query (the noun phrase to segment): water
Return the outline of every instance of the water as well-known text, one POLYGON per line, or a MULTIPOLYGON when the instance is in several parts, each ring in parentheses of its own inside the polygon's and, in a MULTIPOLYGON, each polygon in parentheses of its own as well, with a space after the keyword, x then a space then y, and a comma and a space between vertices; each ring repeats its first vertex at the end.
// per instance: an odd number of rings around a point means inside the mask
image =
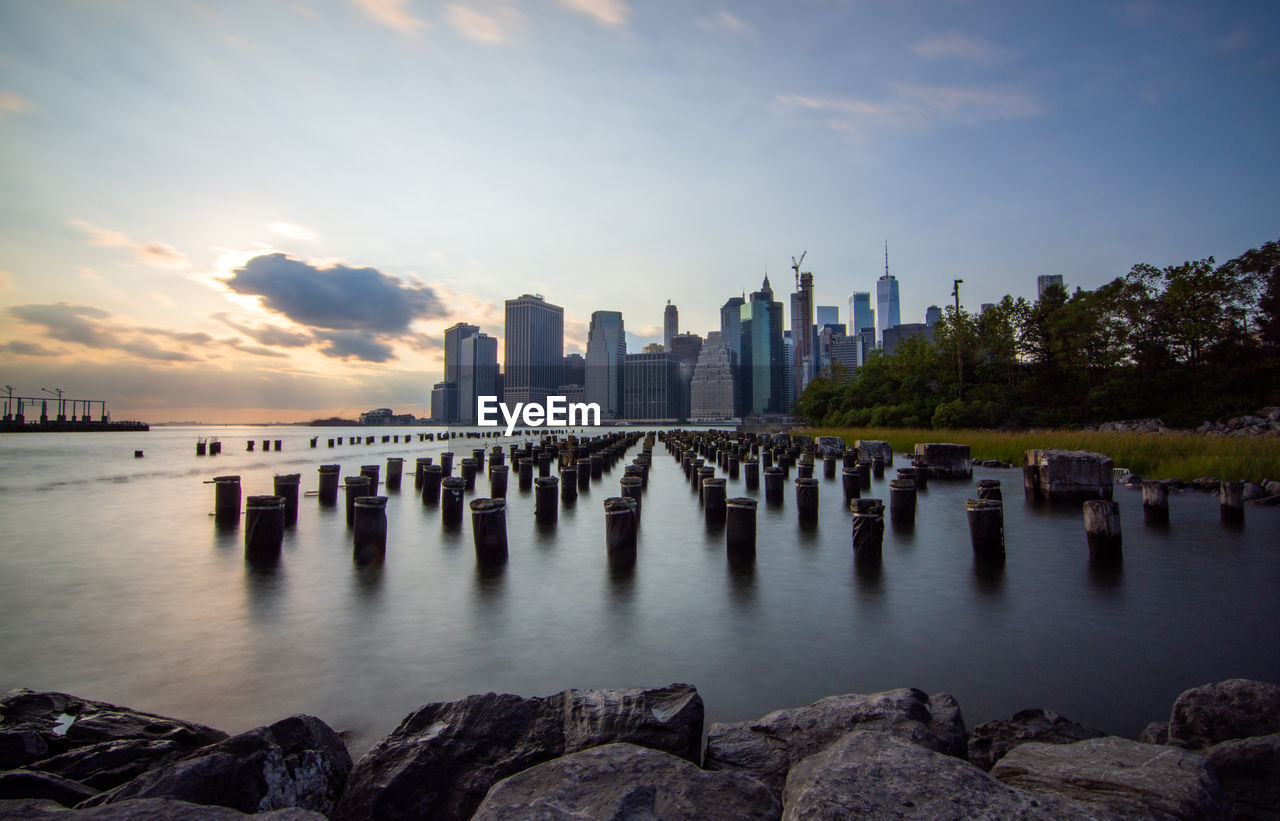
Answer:
MULTIPOLYGON (((904 534, 887 525, 881 574, 856 573, 839 480, 821 480, 820 520, 813 533, 798 530, 790 481, 783 508, 758 508, 758 558, 751 573, 728 567, 721 532, 707 534, 695 494, 662 444, 656 444, 633 573, 611 573, 605 557, 602 499, 618 493, 618 481, 638 447, 560 516, 554 531, 539 531, 533 520, 533 493, 520 493, 513 469, 508 496, 509 564, 497 575, 477 572, 468 515, 460 532, 442 531, 438 507, 424 507, 412 489, 413 458, 453 449, 457 458, 508 439, 325 447, 325 440, 357 430, 294 428, 158 428, 148 433, 12 434, 0 438, 0 686, 54 689, 202 722, 235 732, 297 712, 309 712, 350 733, 354 749, 364 749, 420 704, 493 690, 540 696, 563 689, 694 683, 706 701, 709 721, 745 719, 833 694, 909 686, 955 694, 970 725, 1041 705, 1106 731, 1135 736, 1148 721, 1161 719, 1184 688, 1235 676, 1280 681, 1280 509, 1250 506, 1243 529, 1220 524, 1214 495, 1174 493, 1168 530, 1143 525, 1140 492, 1117 488, 1123 518, 1124 564, 1120 573, 1091 572, 1079 507, 1054 509, 1023 502, 1018 471, 977 469, 974 477, 1004 481, 1008 561, 997 579, 975 574, 963 506, 973 483, 933 481, 920 497, 915 531, 904 534), (243 563, 243 531, 219 532, 212 521, 214 474, 241 474, 244 494, 269 493, 274 473, 302 473, 304 490, 315 488, 318 464, 340 463, 344 477, 393 455, 406 457, 405 489, 390 496, 387 557, 381 570, 354 566, 343 508, 327 509, 304 497, 275 572, 254 571, 243 563), (195 457, 196 438, 213 436, 224 442, 220 457, 195 457), (244 452, 245 440, 283 439, 284 452, 244 452)), ((876 480, 869 495, 887 499, 887 481, 876 480)), ((728 496, 748 495, 741 481, 729 481, 728 496)))

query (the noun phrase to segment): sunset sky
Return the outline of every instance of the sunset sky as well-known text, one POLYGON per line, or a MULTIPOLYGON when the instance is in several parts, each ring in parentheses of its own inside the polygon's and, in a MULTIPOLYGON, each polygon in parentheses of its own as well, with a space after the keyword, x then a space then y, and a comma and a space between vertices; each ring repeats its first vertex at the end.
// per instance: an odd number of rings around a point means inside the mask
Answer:
POLYGON ((766 269, 784 304, 792 285, 791 258, 807 250, 818 304, 838 304, 843 322, 851 290, 873 290, 887 240, 905 322, 921 321, 926 305, 944 303, 957 276, 964 305, 1034 294, 1036 274, 1063 273, 1069 287, 1093 288, 1143 261, 1161 266, 1213 255, 1221 262, 1280 235, 1280 3, 862 0, 651 2, 612 0, 0 0, 0 378, 24 396, 58 386, 77 398, 104 398, 117 420, 294 421, 384 406, 426 416, 431 384, 441 379, 442 328, 466 320, 501 338, 503 300, 530 291, 566 308, 566 351, 583 350, 591 310, 622 310, 633 346, 659 338, 665 300, 678 304, 682 330, 715 330, 723 300, 757 288, 766 269))

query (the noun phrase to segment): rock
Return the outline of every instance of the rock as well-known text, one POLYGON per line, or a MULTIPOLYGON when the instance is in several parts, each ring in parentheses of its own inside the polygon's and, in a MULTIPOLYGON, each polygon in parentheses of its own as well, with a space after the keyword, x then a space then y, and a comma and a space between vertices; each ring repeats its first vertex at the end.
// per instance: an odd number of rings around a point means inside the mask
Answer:
POLYGON ((80 782, 99 790, 108 790, 132 780, 142 773, 183 756, 186 752, 174 741, 139 739, 125 739, 84 746, 29 765, 30 769, 51 773, 80 782))
POLYGON ((1230 679, 1184 691, 1174 703, 1169 724, 1169 744, 1188 749, 1204 749, 1223 741, 1280 732, 1280 685, 1244 679, 1230 679))
POLYGON ((1067 744, 1026 743, 1013 749, 992 768, 991 775, 1007 785, 1047 796, 1056 796, 1084 804, 1099 818, 1154 818, 1193 821, 1227 821, 1230 817, 1229 805, 1221 786, 1203 757, 1173 747, 1151 745, 1112 736, 1067 744))
POLYGON ((298 714, 268 726, 258 727, 147 772, 124 785, 89 799, 82 806, 97 806, 137 798, 164 798, 229 807, 246 813, 294 807, 330 814, 352 767, 350 756, 338 735, 319 718, 298 714))
POLYGON ((1195 489, 1212 492, 1218 492, 1220 484, 1219 480, 1213 477, 1201 477, 1192 481, 1191 484, 1195 489))
POLYGON ((1138 739, 1141 743, 1161 745, 1168 743, 1168 722, 1151 722, 1141 732, 1138 739))
POLYGON ((890 733, 874 731, 854 731, 843 736, 827 748, 799 762, 788 774, 783 794, 784 818, 793 821, 843 821, 847 819, 920 819, 928 821, 971 819, 1092 819, 1091 814, 1067 801, 1027 793, 1007 786, 964 761, 932 751, 890 733))
POLYGON ((1231 803, 1234 818, 1238 821, 1250 821, 1255 820, 1280 821, 1280 733, 1223 742, 1209 749, 1207 758, 1231 803))
POLYGON ((1261 507, 1267 507, 1280 506, 1280 495, 1270 496, 1259 499, 1249 503, 1249 504, 1261 507))
POLYGON ((0 699, 0 727, 6 735, 2 748, 7 767, 23 766, 82 747, 113 741, 140 739, 171 742, 183 753, 226 739, 227 735, 221 731, 202 725, 54 692, 36 692, 25 689, 11 690, 0 699), (25 752, 20 751, 14 734, 26 745, 25 752), (38 745, 32 742, 32 736, 40 738, 38 745))
POLYGON ((48 755, 48 746, 41 732, 29 728, 19 727, 1 727, 0 732, 0 770, 13 769, 41 759, 48 755))
POLYGON ((1124 484, 1131 487, 1141 485, 1143 481, 1143 477, 1139 474, 1131 473, 1124 478, 1124 484))
POLYGON ((1242 491, 1242 495, 1243 501, 1248 502, 1266 498, 1270 495, 1262 485, 1252 482, 1245 482, 1242 491))
POLYGON ((855 440, 855 447, 859 454, 859 459, 863 461, 870 461, 877 457, 883 458, 886 467, 893 465, 893 452, 887 441, 879 440, 855 440))
POLYGON ((1092 499, 1112 499, 1114 483, 1114 462, 1104 454, 1086 451, 1072 451, 1057 449, 1028 449, 1024 455, 1024 489, 1035 498, 1053 501, 1077 502, 1092 499))
POLYGON ((355 766, 334 816, 340 819, 469 818, 493 784, 511 775, 563 755, 612 742, 626 742, 667 752, 697 763, 703 724, 703 704, 694 686, 675 683, 665 688, 588 691, 568 690, 542 699, 493 694, 476 695, 454 702, 428 704, 408 716, 393 732, 378 742, 355 766))
POLYGON ((790 769, 803 759, 822 750, 854 729, 880 730, 899 736, 928 749, 960 758, 965 756, 965 729, 958 705, 949 694, 940 694, 931 698, 920 690, 906 688, 869 694, 851 694, 827 697, 805 707, 779 710, 753 721, 714 724, 709 728, 704 766, 708 769, 738 771, 757 779, 780 795, 790 769))
POLYGON ((251 818, 261 821, 325 821, 324 816, 313 812, 292 808, 248 815, 225 807, 202 805, 174 800, 151 798, 130 800, 94 808, 72 810, 46 800, 0 801, 0 817, 22 821, 117 821, 230 821, 251 818))
POLYGON ((826 436, 819 436, 816 441, 817 453, 818 457, 824 457, 829 455, 839 457, 842 455, 845 449, 845 443, 840 437, 826 436))
POLYGON ((84 800, 97 794, 97 790, 80 783, 55 775, 42 772, 18 769, 0 773, 0 799, 47 799, 66 806, 73 806, 84 800))
POLYGON ((1104 737, 1104 733, 1073 722, 1055 712, 1037 708, 1016 712, 1011 719, 990 721, 975 727, 968 737, 968 758, 971 763, 988 772, 994 764, 1013 748, 1023 743, 1034 742, 1065 744, 1091 738, 1104 737))
POLYGON ((1106 422, 1088 429, 1104 432, 1129 432, 1152 433, 1166 433, 1173 432, 1159 418, 1145 418, 1141 419, 1106 422))
POLYGON ((1280 481, 1264 481, 1263 486, 1268 496, 1276 496, 1280 495, 1280 481))
POLYGON ((474 821, 498 821, 508 819, 538 819, 542 821, 594 819, 707 819, 779 819, 782 806, 764 785, 744 775, 730 772, 710 772, 672 754, 624 743, 595 747, 545 762, 504 779, 493 785, 473 816, 474 821))
POLYGON ((922 461, 926 467, 930 478, 970 478, 972 474, 972 465, 969 446, 949 443, 916 443, 914 450, 913 461, 922 461))

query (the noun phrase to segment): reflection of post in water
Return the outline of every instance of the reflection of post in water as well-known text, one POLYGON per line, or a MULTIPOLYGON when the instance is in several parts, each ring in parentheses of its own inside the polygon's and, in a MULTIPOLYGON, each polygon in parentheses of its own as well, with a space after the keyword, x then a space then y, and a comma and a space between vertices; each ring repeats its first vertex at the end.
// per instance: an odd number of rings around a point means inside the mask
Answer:
POLYGON ((978 590, 984 593, 998 593, 1002 586, 1005 564, 1004 556, 986 556, 975 554, 973 564, 973 573, 975 584, 978 590))

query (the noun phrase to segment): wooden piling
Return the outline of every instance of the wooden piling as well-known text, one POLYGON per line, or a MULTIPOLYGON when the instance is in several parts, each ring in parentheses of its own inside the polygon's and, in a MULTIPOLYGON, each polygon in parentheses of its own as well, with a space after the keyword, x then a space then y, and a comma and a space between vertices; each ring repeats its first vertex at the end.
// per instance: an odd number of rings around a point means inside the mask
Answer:
POLYGON ((881 456, 874 456, 871 461, 871 472, 873 477, 877 479, 883 478, 885 465, 885 459, 881 456))
POLYGON ((557 477, 549 476, 539 476, 534 480, 535 490, 535 517, 537 522, 542 525, 548 525, 556 523, 558 516, 558 489, 559 481, 557 477))
POLYGON ((214 476, 213 482, 215 486, 215 523, 221 526, 238 525, 240 516, 241 504, 241 488, 239 475, 214 476))
POLYGON ((578 493, 578 472, 575 466, 570 465, 563 468, 560 475, 561 501, 566 504, 570 504, 576 501, 578 493))
POLYGON ((505 499, 507 491, 509 469, 506 465, 498 464, 491 464, 489 470, 490 497, 496 499, 505 499))
POLYGON ((1143 480, 1142 485, 1142 492, 1144 519, 1148 524, 1159 525, 1169 523, 1169 504, 1168 487, 1161 480, 1143 480))
POLYGON ((827 454, 824 458, 823 463, 823 474, 825 479, 834 479, 836 475, 837 460, 835 456, 831 454, 827 454))
POLYGON ((620 480, 621 496, 632 499, 635 505, 635 511, 638 522, 642 513, 642 481, 637 477, 624 477, 620 480))
MULTIPOLYGON (((473 540, 477 562, 481 564, 502 564, 508 559, 508 547, 504 499, 496 498, 479 498, 470 502, 472 518, 473 540)), ((501 465, 491 466, 490 478, 492 482, 493 468, 500 467, 505 475, 507 468, 501 465)))
POLYGON ((969 499, 965 503, 973 551, 976 556, 987 558, 1004 557, 1005 551, 1003 524, 1003 504, 1001 500, 969 499))
POLYGON ((368 475, 362 475, 345 477, 344 483, 346 520, 348 527, 354 527, 355 505, 355 499, 371 495, 370 490, 371 483, 368 475))
POLYGON ((273 489, 274 495, 283 498, 285 502, 284 522, 286 526, 293 526, 297 521, 299 490, 301 479, 301 474, 287 474, 283 475, 275 475, 273 481, 273 489))
POLYGON ((769 467, 764 469, 764 479, 766 503, 770 505, 780 505, 783 501, 783 469, 779 467, 769 467))
POLYGON ((340 472, 340 465, 334 464, 319 465, 318 494, 319 505, 331 507, 336 505, 339 490, 340 472))
POLYGON ((841 477, 843 494, 846 506, 847 506, 855 499, 859 498, 861 494, 861 483, 859 473, 855 463, 855 467, 843 467, 841 477))
POLYGON ((283 497, 274 495, 255 495, 247 497, 245 511, 245 558, 251 561, 269 562, 278 559, 281 551, 285 522, 285 511, 286 501, 283 497))
POLYGON ((747 557, 754 558, 756 550, 756 520, 757 500, 749 497, 737 497, 726 500, 725 516, 726 550, 732 556, 747 557))
POLYGON ((402 482, 404 458, 400 457, 388 457, 386 465, 386 473, 384 483, 386 491, 391 492, 400 490, 402 482))
POLYGON ((447 528, 456 528, 461 525, 463 516, 465 488, 465 481, 460 477, 448 476, 441 479, 441 499, 442 525, 447 528))
POLYGON ((816 524, 819 504, 819 481, 811 477, 800 477, 795 480, 796 504, 798 519, 801 525, 810 526, 816 524))
POLYGON ((1238 481, 1222 481, 1219 487, 1220 515, 1223 522, 1237 524, 1244 522, 1244 503, 1243 496, 1244 482, 1238 481))
POLYGON ((872 565, 881 563, 884 527, 883 508, 872 508, 869 512, 855 512, 852 516, 852 545, 855 561, 863 565, 872 565))
POLYGON ((725 521, 726 501, 726 479, 717 477, 708 477, 703 480, 702 495, 705 522, 708 526, 717 527, 723 525, 725 521))
POLYGON ((387 496, 365 496, 355 500, 355 520, 353 530, 353 559, 359 565, 380 564, 385 557, 387 526, 386 506, 387 496))
POLYGON ((977 498, 980 499, 1002 500, 1001 484, 999 480, 989 479, 982 479, 977 482, 977 498))
POLYGON ((442 478, 453 476, 453 465, 454 453, 449 451, 441 452, 439 462, 442 472, 442 478))
POLYGON ((379 487, 380 465, 363 465, 360 470, 360 474, 369 478, 370 482, 367 495, 372 496, 377 495, 379 487))
POLYGON ((432 463, 432 457, 417 457, 415 460, 415 470, 414 485, 415 491, 421 491, 424 477, 424 467, 432 463))
POLYGON ((604 500, 606 541, 606 546, 611 558, 616 554, 628 555, 634 561, 638 520, 634 500, 628 497, 609 497, 604 500))
POLYGON ((428 464, 423 467, 423 484, 421 490, 421 497, 423 505, 435 505, 439 503, 443 477, 443 470, 440 465, 428 464))
POLYGON ((471 457, 466 457, 460 460, 460 475, 464 482, 465 489, 469 492, 474 491, 476 474, 477 474, 478 466, 476 460, 471 457))
POLYGON ((759 487, 760 477, 760 466, 758 460, 754 458, 750 458, 743 462, 744 483, 747 490, 754 490, 759 487))
POLYGON ((534 459, 527 457, 523 457, 518 460, 518 488, 522 491, 527 491, 531 489, 533 484, 534 459))
POLYGON ((911 479, 894 479, 889 481, 889 505, 891 518, 895 524, 910 524, 914 522, 917 500, 915 481, 911 479))
POLYGON ((1091 560, 1115 561, 1122 557, 1122 539, 1119 506, 1114 500, 1087 500, 1083 504, 1084 522, 1091 560))

